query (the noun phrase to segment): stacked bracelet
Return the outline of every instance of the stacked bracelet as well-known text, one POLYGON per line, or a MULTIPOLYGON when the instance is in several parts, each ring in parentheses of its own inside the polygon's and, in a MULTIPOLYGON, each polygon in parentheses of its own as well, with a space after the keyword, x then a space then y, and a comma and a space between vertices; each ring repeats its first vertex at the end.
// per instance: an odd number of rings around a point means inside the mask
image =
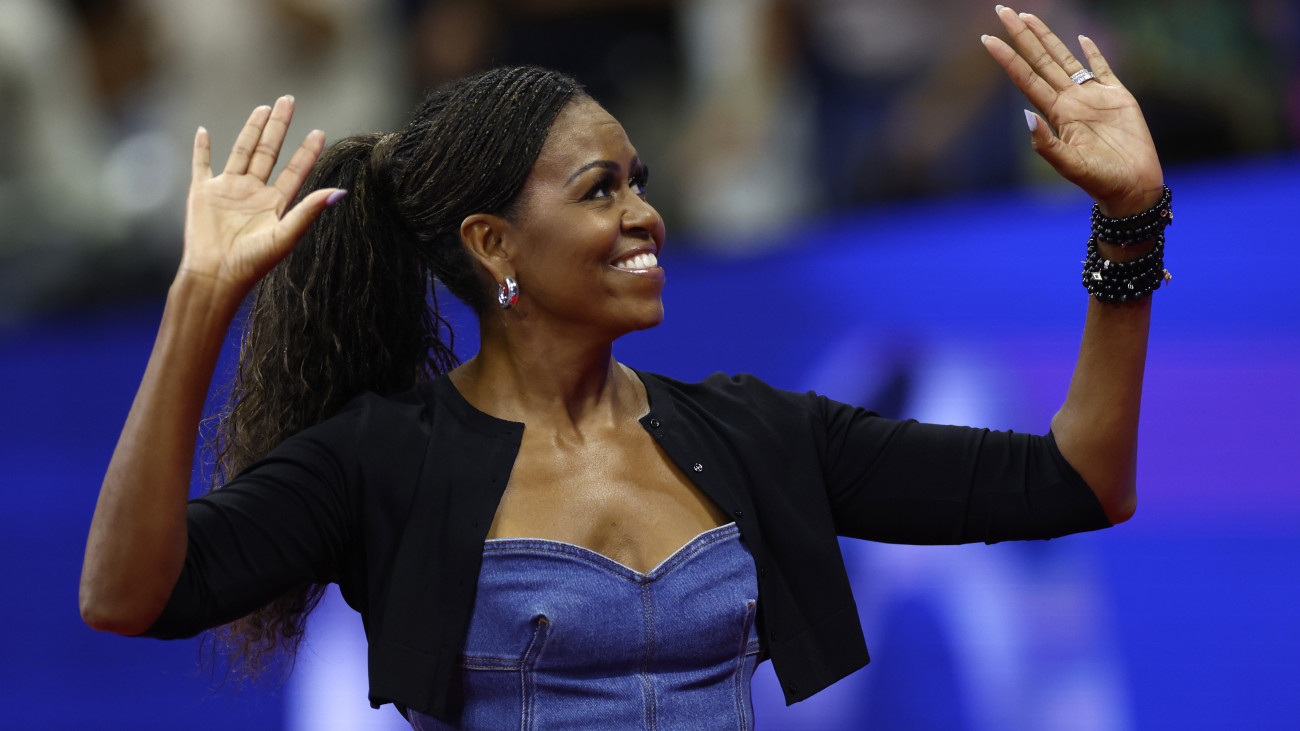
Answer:
POLYGON ((1122 247, 1154 238, 1173 222, 1171 203, 1172 197, 1171 191, 1166 184, 1161 199, 1153 207, 1134 215, 1121 218, 1109 218, 1102 215, 1098 204, 1094 203, 1091 216, 1091 231, 1093 236, 1105 241, 1122 247))
POLYGON ((1129 302, 1148 297, 1164 283, 1168 283, 1173 277, 1164 267, 1163 258, 1165 238, 1164 229, 1172 223, 1171 191, 1166 184, 1162 197, 1153 207, 1134 215, 1118 219, 1101 216, 1099 205, 1094 203, 1091 218, 1091 230, 1083 272, 1083 285, 1091 295, 1104 302, 1129 302), (1154 248, 1139 258, 1125 262, 1110 261, 1102 257, 1098 247, 1098 241, 1104 241, 1122 247, 1154 239, 1154 248))
POLYGON ((1111 261, 1103 258, 1097 246, 1097 235, 1090 237, 1083 272, 1083 284, 1090 294, 1104 302, 1124 302, 1135 301, 1149 296, 1164 283, 1173 278, 1163 266, 1164 236, 1162 231, 1156 235, 1156 241, 1152 250, 1140 258, 1126 262, 1111 261))

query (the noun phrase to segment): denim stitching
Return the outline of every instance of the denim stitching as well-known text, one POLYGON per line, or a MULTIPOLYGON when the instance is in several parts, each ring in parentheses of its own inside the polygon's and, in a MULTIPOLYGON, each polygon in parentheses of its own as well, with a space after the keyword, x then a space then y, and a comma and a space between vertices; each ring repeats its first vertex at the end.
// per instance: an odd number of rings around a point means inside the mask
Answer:
POLYGON ((662 578, 673 569, 711 545, 739 533, 734 524, 729 524, 703 532, 685 544, 648 573, 642 573, 587 547, 547 539, 525 538, 491 539, 485 543, 484 553, 504 552, 521 549, 568 556, 607 570, 635 583, 650 584, 662 578))
POLYGON ((655 642, 654 625, 654 611, 649 582, 641 584, 641 589, 643 605, 643 620, 645 628, 645 648, 643 652, 640 679, 643 687, 645 702, 646 723, 648 731, 655 731, 657 727, 656 722, 657 713, 655 692, 650 675, 650 666, 653 658, 655 642))
POLYGON ((521 706, 522 710, 521 719, 521 731, 530 731, 534 722, 535 684, 532 670, 542 650, 538 645, 539 637, 543 646, 549 629, 549 620, 544 616, 540 616, 535 620, 537 624, 533 637, 528 646, 520 663, 521 685, 521 706))
POLYGON ((462 656, 460 667, 468 669, 503 671, 517 671, 521 669, 522 665, 521 661, 516 659, 474 656, 462 656))
POLYGON ((737 658, 734 676, 735 680, 735 698, 737 709, 737 715, 740 725, 740 731, 747 731, 747 716, 745 707, 744 696, 745 669, 749 655, 747 651, 750 644, 749 636, 755 614, 755 600, 748 601, 740 639, 740 652, 737 658))

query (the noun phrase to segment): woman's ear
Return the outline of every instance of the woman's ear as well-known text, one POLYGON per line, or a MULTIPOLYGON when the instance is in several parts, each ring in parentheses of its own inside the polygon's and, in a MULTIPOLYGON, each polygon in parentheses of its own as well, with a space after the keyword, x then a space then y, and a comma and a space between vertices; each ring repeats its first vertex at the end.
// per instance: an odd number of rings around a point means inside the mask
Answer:
POLYGON ((465 218, 460 227, 460 238, 474 259, 489 272, 498 283, 502 282, 506 276, 511 276, 515 274, 510 258, 510 251, 506 244, 506 235, 509 225, 502 217, 489 214, 474 214, 465 218))

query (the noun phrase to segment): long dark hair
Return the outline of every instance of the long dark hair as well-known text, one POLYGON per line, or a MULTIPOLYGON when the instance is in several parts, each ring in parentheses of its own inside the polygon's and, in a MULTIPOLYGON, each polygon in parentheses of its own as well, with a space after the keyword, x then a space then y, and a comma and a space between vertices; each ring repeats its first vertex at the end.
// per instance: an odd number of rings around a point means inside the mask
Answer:
MULTIPOLYGON (((405 130, 396 133, 359 135, 341 140, 324 151, 302 188, 304 192, 327 187, 346 188, 350 195, 323 213, 286 258, 261 281, 245 325, 237 371, 209 446, 215 454, 212 485, 219 485, 291 435, 324 420, 361 392, 397 393, 456 366, 450 325, 439 315, 433 278, 481 315, 492 302, 493 284, 474 262, 458 236, 461 222, 474 212, 510 217, 554 119, 567 103, 585 95, 578 83, 563 74, 534 67, 511 67, 461 79, 428 95, 405 130)), ((261 609, 218 630, 216 636, 244 676, 255 676, 282 650, 293 658, 304 634, 306 617, 322 596, 324 584, 298 586, 261 609)))

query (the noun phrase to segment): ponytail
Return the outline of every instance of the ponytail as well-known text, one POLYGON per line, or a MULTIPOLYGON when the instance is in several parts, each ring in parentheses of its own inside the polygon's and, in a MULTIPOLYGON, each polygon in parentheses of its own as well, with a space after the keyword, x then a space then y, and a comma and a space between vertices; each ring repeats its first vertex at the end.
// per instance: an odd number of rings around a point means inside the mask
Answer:
MULTIPOLYGON (((303 186, 304 192, 332 186, 349 190, 349 195, 323 212, 291 252, 260 283, 244 326, 238 367, 213 445, 216 456, 211 484, 217 486, 263 456, 289 436, 328 418, 354 397, 368 389, 385 395, 409 389, 418 380, 434 377, 456 366, 451 329, 438 313, 429 266, 384 204, 384 184, 371 173, 381 135, 361 135, 341 140, 324 152, 303 186)), ((304 633, 306 616, 322 596, 323 585, 304 585, 217 632, 234 658, 239 659, 245 675, 256 675, 279 648, 293 654, 304 633)))
MULTIPOLYGON (((325 150, 301 188, 305 192, 331 187, 350 191, 340 202, 324 210, 295 247, 260 283, 244 327, 238 368, 209 446, 215 456, 212 484, 217 486, 266 454, 289 436, 325 420, 358 394, 368 390, 389 396, 458 366, 450 325, 439 314, 433 282, 435 278, 480 315, 491 301, 489 284, 459 239, 459 223, 475 212, 509 216, 557 114, 582 89, 571 78, 545 69, 518 67, 494 70, 456 82, 429 95, 403 133, 349 136, 325 150)), ((324 586, 312 583, 293 589, 267 606, 216 631, 216 636, 245 677, 257 676, 282 649, 292 658, 304 634, 306 616, 320 599, 324 586)))

